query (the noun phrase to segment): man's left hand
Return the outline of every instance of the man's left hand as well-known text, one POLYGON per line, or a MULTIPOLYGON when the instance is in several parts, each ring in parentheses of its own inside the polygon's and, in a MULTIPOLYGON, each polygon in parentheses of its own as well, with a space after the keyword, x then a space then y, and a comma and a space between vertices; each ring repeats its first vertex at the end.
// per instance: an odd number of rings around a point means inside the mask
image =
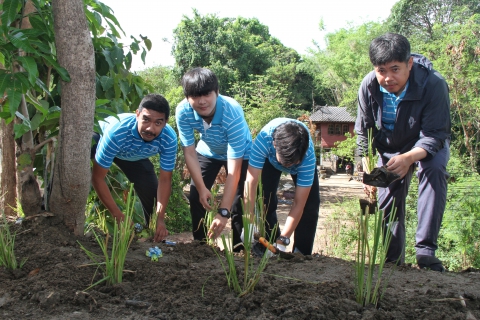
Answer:
POLYGON ((160 242, 164 240, 166 238, 168 234, 168 230, 166 228, 165 221, 162 219, 158 219, 157 222, 156 227, 156 231, 154 237, 154 242, 160 242))
POLYGON ((207 235, 210 239, 214 239, 218 237, 221 233, 225 227, 228 221, 228 218, 224 217, 223 217, 219 214, 217 214, 210 227, 207 235))

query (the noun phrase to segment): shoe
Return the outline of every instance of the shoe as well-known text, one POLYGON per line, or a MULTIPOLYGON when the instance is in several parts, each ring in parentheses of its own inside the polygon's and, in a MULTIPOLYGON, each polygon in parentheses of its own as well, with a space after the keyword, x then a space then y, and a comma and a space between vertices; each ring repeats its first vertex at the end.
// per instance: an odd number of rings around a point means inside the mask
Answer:
POLYGON ((417 265, 418 263, 419 268, 424 269, 429 269, 433 271, 444 272, 445 272, 445 268, 443 267, 442 263, 439 259, 434 256, 422 255, 416 255, 417 265))

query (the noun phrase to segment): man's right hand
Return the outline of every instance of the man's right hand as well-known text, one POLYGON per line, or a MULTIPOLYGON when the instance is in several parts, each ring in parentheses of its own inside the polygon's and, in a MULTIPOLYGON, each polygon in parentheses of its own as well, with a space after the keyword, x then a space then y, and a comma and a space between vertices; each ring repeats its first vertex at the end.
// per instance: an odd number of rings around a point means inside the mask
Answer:
POLYGON ((115 219, 117 223, 119 223, 125 220, 125 216, 124 214, 120 212, 120 213, 113 214, 112 212, 112 215, 115 219))

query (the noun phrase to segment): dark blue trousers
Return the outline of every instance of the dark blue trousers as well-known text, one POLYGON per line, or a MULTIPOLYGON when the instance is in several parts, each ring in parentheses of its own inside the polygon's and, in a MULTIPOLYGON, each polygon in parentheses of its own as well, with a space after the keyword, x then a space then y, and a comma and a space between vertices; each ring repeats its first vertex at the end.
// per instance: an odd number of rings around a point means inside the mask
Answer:
MULTIPOLYGON (((293 249, 296 249, 306 256, 312 254, 319 214, 320 201, 318 176, 317 169, 315 169, 314 180, 308 197, 305 205, 301 219, 295 230, 294 235, 293 249)), ((265 227, 269 236, 275 226, 278 222, 276 210, 278 204, 277 191, 282 172, 277 169, 266 159, 262 172, 263 199, 266 210, 266 223, 265 227)), ((297 185, 297 175, 291 175, 294 184, 297 185)), ((279 229, 276 236, 281 234, 279 229)), ((269 239, 271 242, 275 239, 269 239)))
MULTIPOLYGON (((446 168, 450 156, 449 141, 447 141, 444 148, 437 153, 433 158, 427 161, 418 161, 415 165, 419 168, 416 173, 419 181, 417 210, 418 222, 416 234, 416 255, 422 255, 435 256, 435 252, 438 247, 437 241, 440 228, 446 203, 448 174, 446 168)), ((392 239, 387 254, 387 261, 396 261, 400 258, 399 262, 404 264, 405 258, 405 241, 406 237, 405 224, 406 199, 411 180, 415 167, 413 164, 404 179, 394 181, 386 188, 379 188, 378 201, 380 211, 384 209, 385 220, 388 221, 388 215, 391 213, 393 202, 396 209, 396 221, 388 227, 393 233, 392 239)), ((380 156, 379 165, 385 165, 389 160, 380 156)))
MULTIPOLYGON (((158 178, 154 169, 154 166, 148 158, 135 161, 128 161, 114 158, 114 162, 123 172, 131 183, 133 183, 136 194, 142 204, 146 226, 148 226, 151 217, 156 207, 156 200, 158 185, 158 178)), ((97 143, 91 147, 91 159, 95 158, 97 143)), ((94 132, 93 139, 98 143, 100 136, 94 132)))
MULTIPOLYGON (((240 177, 232 207, 228 208, 231 212, 231 224, 233 232, 233 244, 234 246, 242 242, 240 237, 243 226, 242 215, 243 217, 242 205, 245 179, 248 166, 248 160, 243 160, 240 177)), ((192 230, 194 239, 202 241, 206 240, 205 227, 203 223, 206 212, 199 200, 199 194, 193 179, 191 179, 190 190, 190 195, 189 199, 190 203, 190 211, 192 219, 192 230)), ((224 166, 228 175, 227 161, 225 161, 209 158, 197 153, 203 179, 206 188, 211 189, 222 166, 224 166)))

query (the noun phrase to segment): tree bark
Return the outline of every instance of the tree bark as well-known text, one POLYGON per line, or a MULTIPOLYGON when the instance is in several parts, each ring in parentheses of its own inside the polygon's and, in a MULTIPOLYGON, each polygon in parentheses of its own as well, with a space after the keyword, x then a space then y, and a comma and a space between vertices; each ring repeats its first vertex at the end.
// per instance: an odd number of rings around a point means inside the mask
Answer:
POLYGON ((13 131, 13 122, 7 125, 2 118, 0 121, 0 138, 2 142, 1 147, 0 172, 1 170, 0 179, 0 206, 6 215, 14 216, 16 214, 13 208, 16 208, 16 199, 17 195, 16 188, 16 169, 15 146, 13 131))
POLYGON ((77 235, 83 235, 85 218, 85 207, 90 187, 91 176, 90 167, 90 151, 93 128, 95 104, 95 74, 94 51, 89 29, 87 23, 82 0, 54 0, 52 4, 54 20, 54 25, 58 62, 69 72, 71 79, 69 83, 62 82, 61 104, 62 110, 61 114, 58 147, 49 207, 54 214, 63 218, 65 225, 77 235))

